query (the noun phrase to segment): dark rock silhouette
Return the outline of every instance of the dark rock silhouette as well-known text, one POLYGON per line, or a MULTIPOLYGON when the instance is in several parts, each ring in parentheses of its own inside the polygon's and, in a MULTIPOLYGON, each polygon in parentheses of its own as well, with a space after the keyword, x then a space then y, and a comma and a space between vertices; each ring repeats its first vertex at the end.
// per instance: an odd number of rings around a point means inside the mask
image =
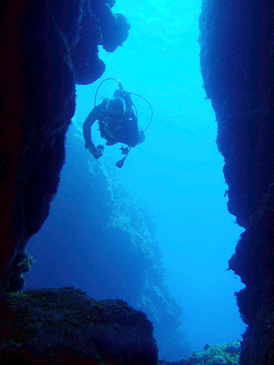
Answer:
POLYGON ((157 348, 152 335, 153 326, 142 312, 135 311, 124 302, 107 300, 101 301, 94 301, 79 291, 71 288, 63 288, 59 289, 45 289, 28 291, 23 294, 17 294, 5 295, 2 299, 0 306, 0 363, 13 363, 24 362, 30 364, 81 364, 139 364, 150 365, 157 364, 157 348))
POLYGON ((229 268, 239 275, 246 287, 236 295, 241 315, 248 328, 243 337, 242 350, 240 364, 273 364, 274 342, 272 333, 274 322, 274 249, 274 205, 273 182, 274 160, 274 96, 273 85, 274 73, 273 64, 274 60, 273 45, 273 16, 274 6, 273 1, 233 2, 226 0, 204 1, 200 23, 201 67, 207 96, 211 99, 218 123, 218 146, 225 159, 224 173, 228 188, 228 210, 235 215, 239 224, 246 229, 236 247, 236 252, 229 262, 229 268))
POLYGON ((18 4, 13 1, 7 1, 1 7, 0 22, 1 28, 0 51, 1 104, 0 155, 1 164, 0 181, 1 210, 0 214, 1 228, 1 248, 0 277, 3 287, 7 290, 18 290, 22 284, 19 268, 12 268, 12 262, 18 261, 18 256, 25 256, 24 249, 29 238, 38 231, 48 214, 50 202, 56 193, 59 181, 59 175, 65 159, 64 142, 66 133, 75 109, 75 83, 90 83, 101 76, 105 68, 104 64, 98 57, 98 44, 109 51, 113 51, 126 40, 130 26, 124 16, 112 13, 113 1, 51 1, 41 0, 36 2, 22 1, 18 4), (18 279, 16 284, 16 274, 18 279))
POLYGON ((0 219, 1 223, 0 264, 0 363, 17 363, 23 361, 30 364, 56 363, 61 364, 98 364, 102 363, 123 364, 157 364, 157 348, 152 336, 152 326, 143 313, 135 311, 122 301, 95 302, 73 289, 40 290, 19 294, 12 293, 23 289, 23 275, 32 263, 24 249, 30 237, 38 232, 49 212, 50 204, 58 188, 60 172, 65 160, 64 144, 66 133, 75 109, 75 83, 91 83, 101 76, 106 67, 98 57, 98 44, 112 53, 128 36, 129 25, 124 15, 112 13, 111 8, 115 2, 107 0, 80 0, 76 1, 60 0, 15 1, 11 0, 1 3, 0 24, 0 117, 0 198, 1 202, 0 219))

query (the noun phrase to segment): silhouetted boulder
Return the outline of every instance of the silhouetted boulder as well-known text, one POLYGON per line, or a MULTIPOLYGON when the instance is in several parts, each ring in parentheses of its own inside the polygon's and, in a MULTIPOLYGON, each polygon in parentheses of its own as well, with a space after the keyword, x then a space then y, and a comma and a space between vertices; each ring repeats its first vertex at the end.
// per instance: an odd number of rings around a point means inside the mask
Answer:
POLYGON ((125 302, 117 300, 94 301, 79 291, 71 288, 62 288, 60 289, 51 289, 31 290, 21 294, 6 295, 2 298, 0 314, 0 362, 12 364, 20 362, 31 364, 83 364, 135 364, 150 365, 157 364, 157 347, 152 336, 153 327, 144 314, 129 307, 125 302))

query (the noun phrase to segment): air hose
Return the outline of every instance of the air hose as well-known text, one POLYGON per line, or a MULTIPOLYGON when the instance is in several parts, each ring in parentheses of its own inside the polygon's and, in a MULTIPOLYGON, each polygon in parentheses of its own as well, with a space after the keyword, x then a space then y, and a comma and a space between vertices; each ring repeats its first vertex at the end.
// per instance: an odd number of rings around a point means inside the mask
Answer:
MULTIPOLYGON (((124 90, 122 84, 118 79, 112 78, 106 78, 99 84, 96 90, 94 100, 94 107, 96 106, 97 102, 97 98, 98 92, 101 87, 101 85, 105 82, 109 80, 112 80, 117 82, 120 90, 124 90)), ((131 92, 127 92, 131 95, 137 96, 138 97, 144 100, 149 106, 151 111, 151 115, 150 120, 148 124, 143 131, 144 132, 147 130, 150 125, 153 118, 153 109, 151 103, 145 98, 138 94, 131 92)), ((138 114, 137 109, 134 103, 133 104, 134 108, 135 108, 137 119, 138 122, 138 114)))
POLYGON ((117 82, 119 86, 119 89, 123 90, 123 89, 122 85, 120 81, 114 78, 107 78, 103 80, 98 86, 95 93, 94 102, 94 107, 96 106, 97 100, 97 95, 100 88, 103 83, 109 80, 112 80, 117 82))

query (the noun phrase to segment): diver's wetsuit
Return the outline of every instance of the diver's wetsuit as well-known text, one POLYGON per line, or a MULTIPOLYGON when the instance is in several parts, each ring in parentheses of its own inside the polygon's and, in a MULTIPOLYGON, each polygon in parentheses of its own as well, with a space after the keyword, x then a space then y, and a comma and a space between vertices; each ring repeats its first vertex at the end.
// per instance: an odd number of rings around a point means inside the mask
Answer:
POLYGON ((108 120, 108 113, 106 107, 107 103, 107 99, 104 99, 102 103, 98 105, 90 112, 83 125, 83 133, 85 141, 85 147, 88 148, 93 146, 91 135, 91 128, 95 121, 98 120, 101 137, 107 140, 106 146, 107 144, 109 146, 118 143, 124 143, 130 147, 134 147, 138 144, 138 140, 139 136, 137 119, 135 114, 132 108, 128 108, 119 120, 119 128, 115 130, 115 133, 108 133, 118 124, 113 120, 108 120))

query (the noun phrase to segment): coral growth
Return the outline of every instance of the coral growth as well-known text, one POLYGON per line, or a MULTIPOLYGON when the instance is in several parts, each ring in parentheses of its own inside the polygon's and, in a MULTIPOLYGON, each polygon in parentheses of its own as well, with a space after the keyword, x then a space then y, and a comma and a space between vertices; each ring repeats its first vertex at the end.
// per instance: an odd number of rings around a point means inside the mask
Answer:
POLYGON ((215 346, 210 345, 206 345, 204 348, 205 351, 200 353, 195 351, 190 357, 188 356, 178 362, 166 362, 160 361, 159 364, 162 365, 235 365, 239 364, 240 348, 240 342, 236 342, 232 344, 226 344, 215 346))

